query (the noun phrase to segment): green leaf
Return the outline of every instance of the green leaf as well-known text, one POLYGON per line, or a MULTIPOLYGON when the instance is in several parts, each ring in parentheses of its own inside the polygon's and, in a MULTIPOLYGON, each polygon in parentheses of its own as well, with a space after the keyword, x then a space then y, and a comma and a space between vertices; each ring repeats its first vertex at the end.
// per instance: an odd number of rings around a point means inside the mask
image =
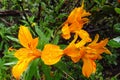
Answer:
POLYGON ((69 71, 66 64, 64 62, 60 61, 58 63, 54 65, 55 67, 62 71, 65 71, 67 74, 69 71))
POLYGON ((50 67, 46 65, 41 61, 41 65, 43 65, 41 67, 43 72, 45 76, 45 80, 53 80, 50 74, 51 72, 51 71, 50 67))
POLYGON ((60 36, 58 35, 56 35, 53 39, 52 43, 54 44, 58 44, 60 36))
POLYGON ((43 49, 44 45, 48 43, 49 41, 45 35, 43 31, 43 29, 42 31, 39 27, 38 29, 38 26, 36 26, 35 29, 36 32, 39 37, 39 42, 38 47, 41 49, 43 49))
POLYGON ((19 43, 19 40, 18 39, 11 36, 6 36, 7 38, 15 42, 19 43))
POLYGON ((120 33, 120 23, 116 23, 118 24, 114 24, 113 28, 115 32, 120 33))
POLYGON ((120 8, 115 8, 115 12, 119 14, 120 14, 120 8))
POLYGON ((10 62, 3 64, 6 66, 8 66, 16 64, 16 61, 12 62, 10 62))
POLYGON ((33 78, 34 76, 36 80, 39 80, 40 78, 40 76, 38 68, 38 63, 39 59, 35 59, 37 60, 32 61, 28 69, 25 73, 24 76, 24 80, 32 80, 33 78))
POLYGON ((62 76, 62 73, 61 72, 57 70, 56 72, 55 70, 54 76, 54 80, 61 80, 62 76))
POLYGON ((104 4, 106 0, 95 0, 93 1, 100 5, 103 5, 104 4))
MULTIPOLYGON (((61 75, 67 75, 68 79, 67 77, 67 80, 74 80, 74 79, 70 74, 69 70, 68 69, 68 65, 61 61, 58 62, 58 63, 54 65, 57 69, 58 70, 63 74, 61 75)), ((59 78, 61 76, 60 74, 59 78)), ((58 80, 57 78, 56 80, 58 80)))
POLYGON ((1 51, 4 44, 4 41, 1 41, 0 44, 0 49, 1 51))
POLYGON ((108 42, 108 45, 114 48, 120 48, 120 36, 117 37, 112 39, 108 42))

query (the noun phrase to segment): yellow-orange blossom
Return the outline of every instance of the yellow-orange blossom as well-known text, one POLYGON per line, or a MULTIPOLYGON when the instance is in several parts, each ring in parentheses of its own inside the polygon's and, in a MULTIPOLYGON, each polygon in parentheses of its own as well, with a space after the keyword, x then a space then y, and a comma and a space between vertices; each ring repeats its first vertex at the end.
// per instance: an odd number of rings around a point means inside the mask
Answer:
POLYGON ((37 49, 36 49, 38 42, 38 38, 33 39, 31 34, 27 27, 23 26, 20 26, 20 29, 18 34, 18 38, 21 44, 24 48, 21 48, 15 52, 14 56, 17 58, 18 58, 19 62, 18 60, 17 64, 13 67, 12 72, 13 76, 18 80, 20 79, 21 74, 25 71, 28 66, 29 63, 33 60, 37 58, 40 58, 41 57, 45 64, 51 65, 56 63, 61 59, 63 52, 64 51, 60 49, 59 46, 51 44, 46 44, 43 50, 44 51, 41 51, 37 49))
POLYGON ((62 37, 65 39, 70 39, 71 36, 70 33, 75 33, 79 34, 80 38, 81 36, 80 35, 82 31, 86 32, 87 33, 86 31, 82 29, 84 24, 88 23, 89 21, 89 19, 85 17, 91 15, 88 11, 87 13, 86 10, 84 8, 84 0, 82 3, 82 6, 74 9, 72 11, 65 22, 64 21, 64 26, 62 28, 62 37))
POLYGON ((96 65, 94 61, 97 59, 101 59, 102 58, 101 55, 103 52, 110 54, 111 54, 110 51, 105 47, 106 43, 107 45, 108 39, 105 39, 101 41, 98 43, 97 42, 99 38, 99 37, 98 33, 95 37, 95 38, 92 42, 85 46, 86 43, 88 43, 84 40, 78 41, 80 42, 75 43, 77 40, 77 35, 75 35, 75 37, 73 41, 64 49, 64 53, 68 56, 70 56, 73 62, 75 63, 79 61, 81 58, 83 62, 82 72, 84 76, 88 77, 93 73, 95 73, 96 69, 96 65))
POLYGON ((38 38, 33 39, 32 36, 29 31, 27 27, 23 26, 20 26, 20 29, 18 34, 18 38, 21 44, 24 48, 21 48, 14 53, 16 54, 14 54, 17 59, 18 57, 19 62, 18 60, 17 64, 13 67, 12 72, 13 76, 18 80, 19 80, 21 75, 25 70, 30 62, 35 59, 41 56, 41 51, 37 49, 36 48, 36 47, 38 43, 38 38))

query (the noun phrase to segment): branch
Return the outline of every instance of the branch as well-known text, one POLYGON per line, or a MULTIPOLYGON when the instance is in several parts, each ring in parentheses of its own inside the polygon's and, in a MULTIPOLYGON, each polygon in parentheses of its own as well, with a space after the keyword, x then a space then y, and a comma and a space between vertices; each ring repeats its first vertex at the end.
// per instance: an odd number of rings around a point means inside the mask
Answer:
POLYGON ((5 11, 0 11, 0 17, 9 16, 20 16, 21 13, 23 13, 17 10, 7 10, 5 11))
POLYGON ((7 21, 3 18, 0 18, 0 20, 6 24, 6 25, 11 26, 14 24, 7 21))

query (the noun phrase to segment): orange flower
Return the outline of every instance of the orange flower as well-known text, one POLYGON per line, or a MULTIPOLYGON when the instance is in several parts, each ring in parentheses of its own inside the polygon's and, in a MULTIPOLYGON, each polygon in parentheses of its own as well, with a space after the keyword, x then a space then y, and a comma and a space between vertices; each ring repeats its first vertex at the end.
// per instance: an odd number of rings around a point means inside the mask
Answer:
POLYGON ((101 53, 105 52, 109 54, 111 54, 111 52, 105 47, 103 46, 107 46, 106 45, 108 41, 108 39, 105 39, 101 41, 98 43, 97 42, 99 38, 99 37, 98 33, 95 37, 96 38, 92 41, 94 42, 91 42, 88 46, 84 47, 82 47, 80 52, 84 55, 82 57, 83 63, 82 72, 84 76, 88 77, 93 73, 95 73, 96 69, 96 65, 94 61, 94 60, 99 59, 101 59, 102 58, 100 54, 103 54, 101 53))
POLYGON ((91 15, 90 14, 88 11, 87 13, 85 9, 83 9, 84 5, 84 1, 83 0, 82 6, 74 9, 73 10, 70 14, 65 22, 63 27, 62 28, 62 37, 66 39, 69 39, 70 37, 70 33, 75 33, 81 30, 84 24, 88 23, 89 21, 89 19, 84 17, 91 15))
POLYGON ((20 26, 19 35, 18 33, 18 38, 21 44, 21 46, 22 44, 24 48, 21 48, 14 53, 16 54, 14 54, 16 58, 18 58, 19 61, 18 62, 13 68, 12 71, 13 76, 17 79, 19 80, 21 75, 25 70, 30 62, 35 59, 41 56, 41 50, 40 52, 37 48, 36 50, 36 47, 38 43, 38 38, 33 39, 32 36, 27 27, 23 26, 20 26))
POLYGON ((101 59, 102 58, 101 55, 104 51, 105 52, 109 54, 111 54, 111 52, 105 47, 108 41, 108 39, 105 39, 101 41, 98 43, 97 42, 99 38, 99 35, 96 35, 94 40, 89 44, 86 46, 85 45, 89 40, 90 39, 88 38, 83 38, 81 41, 77 42, 76 42, 78 35, 77 36, 76 34, 74 39, 64 50, 65 55, 70 56, 73 62, 75 63, 79 61, 81 58, 83 61, 83 63, 82 72, 84 76, 88 77, 93 73, 95 73, 96 69, 96 65, 94 61, 98 59, 101 59), (87 41, 86 39, 87 39, 88 39, 87 41))
POLYGON ((83 55, 81 51, 80 53, 81 46, 82 47, 86 44, 88 40, 86 40, 91 38, 85 38, 78 42, 76 42, 78 37, 78 35, 76 34, 73 41, 67 46, 64 50, 65 55, 70 56, 72 60, 74 63, 78 62, 83 55))
POLYGON ((63 52, 59 47, 59 46, 51 44, 46 44, 42 52, 41 58, 44 62, 44 63, 48 65, 52 65, 58 62, 61 58, 63 54, 63 52))

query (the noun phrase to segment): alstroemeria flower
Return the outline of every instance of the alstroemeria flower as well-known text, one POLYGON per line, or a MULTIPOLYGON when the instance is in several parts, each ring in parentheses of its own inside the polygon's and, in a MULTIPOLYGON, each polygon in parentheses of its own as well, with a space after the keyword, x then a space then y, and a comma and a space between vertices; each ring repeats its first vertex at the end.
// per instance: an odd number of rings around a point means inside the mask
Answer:
POLYGON ((105 52, 106 53, 111 54, 109 50, 105 47, 108 41, 108 39, 105 39, 101 41, 98 43, 97 42, 99 38, 99 35, 96 35, 94 40, 89 44, 86 46, 87 41, 89 41, 89 39, 90 38, 86 38, 84 39, 84 38, 80 41, 77 42, 77 37, 78 37, 76 34, 74 39, 64 50, 65 55, 69 56, 70 58, 71 56, 72 61, 75 63, 79 61, 81 58, 83 62, 82 72, 84 76, 88 77, 93 73, 95 73, 96 69, 96 67, 95 60, 103 58, 101 56, 101 54, 105 52), (88 39, 88 40, 84 40, 86 39, 88 39))
POLYGON ((70 14, 65 22, 63 27, 62 28, 62 37, 65 39, 69 39, 71 37, 70 34, 71 33, 75 33, 81 30, 84 24, 88 23, 89 21, 89 19, 84 17, 91 15, 89 14, 91 13, 87 12, 86 11, 84 8, 84 2, 83 0, 82 6, 74 9, 73 10, 70 14))
POLYGON ((97 59, 101 59, 101 57, 102 59, 101 54, 105 52, 106 53, 111 54, 111 52, 105 47, 108 41, 108 39, 105 39, 101 41, 98 43, 97 42, 99 38, 99 35, 96 35, 94 40, 92 40, 94 41, 89 44, 87 45, 89 46, 86 46, 82 47, 80 52, 83 54, 82 57, 83 63, 82 72, 84 76, 88 77, 93 73, 95 73, 96 69, 96 65, 94 61, 97 59))
POLYGON ((20 26, 20 29, 18 34, 18 38, 21 44, 24 48, 21 48, 15 52, 14 56, 17 58, 18 58, 19 62, 18 60, 17 64, 13 67, 12 72, 13 76, 18 80, 19 80, 21 75, 26 69, 31 61, 41 56, 41 51, 37 49, 36 49, 38 42, 38 38, 33 39, 32 36, 27 27, 23 26, 20 26))
POLYGON ((41 58, 44 62, 44 63, 48 65, 52 65, 56 63, 60 60, 63 55, 64 54, 62 49, 60 49, 60 47, 56 45, 50 44, 46 44, 42 52, 41 58))
MULTIPOLYGON (((74 63, 78 62, 81 58, 83 54, 81 53, 83 52, 80 52, 81 47, 82 47, 90 40, 92 39, 87 35, 88 36, 85 35, 84 37, 86 38, 84 38, 81 40, 77 42, 78 35, 77 33, 74 37, 74 39, 64 50, 65 55, 70 56, 72 60, 74 63)), ((83 33, 83 35, 84 35, 84 34, 83 33)))

